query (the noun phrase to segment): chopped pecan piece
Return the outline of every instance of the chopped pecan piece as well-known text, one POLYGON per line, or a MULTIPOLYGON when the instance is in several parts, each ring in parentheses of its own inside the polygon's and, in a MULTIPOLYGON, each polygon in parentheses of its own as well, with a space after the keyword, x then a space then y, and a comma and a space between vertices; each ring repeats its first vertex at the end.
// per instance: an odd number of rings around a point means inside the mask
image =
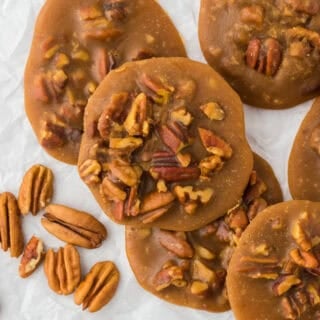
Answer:
POLYGON ((198 246, 195 246, 195 250, 197 255, 201 258, 207 260, 212 260, 216 257, 214 253, 208 249, 200 245, 196 245, 198 246))
POLYGON ((285 0, 286 3, 292 6, 295 11, 305 13, 311 15, 315 15, 319 12, 320 8, 320 5, 318 1, 316 0, 285 0))
POLYGON ((59 248, 58 252, 55 252, 52 248, 47 251, 44 263, 44 269, 48 282, 49 287, 58 294, 63 295, 68 295, 74 292, 80 281, 81 276, 81 272, 80 257, 78 252, 74 246, 68 244, 63 248, 59 248))
POLYGON ((97 81, 101 82, 108 73, 115 68, 116 63, 113 54, 105 48, 102 47, 98 47, 94 53, 95 63, 95 68, 97 76, 97 81))
POLYGON ((283 297, 281 301, 282 313, 284 317, 284 319, 289 320, 296 320, 298 319, 298 315, 296 310, 293 308, 292 304, 291 299, 287 297, 283 297))
POLYGON ((36 99, 44 103, 48 103, 50 99, 49 93, 46 85, 45 76, 42 74, 38 74, 40 75, 35 76, 34 81, 34 87, 33 92, 35 99, 36 99))
POLYGON ((280 44, 276 39, 270 38, 266 38, 263 42, 258 39, 252 39, 249 43, 246 53, 246 62, 249 67, 256 70, 261 73, 263 73, 268 76, 275 76, 280 66, 282 57, 282 52, 280 44))
POLYGON ((34 165, 25 174, 19 190, 18 203, 21 213, 25 215, 30 212, 35 215, 48 204, 51 200, 53 192, 53 175, 52 171, 48 168, 42 165, 34 165))
POLYGON ((16 199, 13 194, 7 192, 0 194, 0 239, 2 250, 7 251, 10 247, 10 253, 11 257, 19 257, 23 250, 23 246, 24 242, 23 237, 21 225, 21 217, 20 213, 16 199))
POLYGON ((211 120, 215 120, 220 121, 224 119, 225 115, 225 113, 221 106, 218 103, 214 102, 210 102, 206 104, 200 106, 200 110, 211 120))
POLYGON ((106 41, 114 39, 118 37, 123 34, 122 30, 113 26, 111 22, 106 19, 102 17, 98 17, 97 19, 91 20, 83 21, 83 25, 82 36, 85 39, 102 40, 106 41))
POLYGON ((108 164, 109 168, 109 169, 113 176, 118 179, 123 183, 128 186, 132 187, 138 185, 140 178, 142 174, 142 169, 138 166, 132 166, 128 163, 125 161, 118 159, 117 159, 108 164))
POLYGON ((187 127, 188 126, 192 123, 193 119, 193 116, 188 112, 186 108, 183 107, 172 111, 170 115, 172 121, 173 120, 175 122, 179 122, 183 125, 187 127))
POLYGON ((294 222, 291 230, 291 234, 293 238, 301 249, 305 251, 309 251, 312 247, 312 243, 307 233, 306 233, 302 224, 304 221, 308 224, 307 216, 303 214, 302 214, 298 220, 294 222))
POLYGON ((290 256, 295 263, 300 266, 309 269, 315 269, 319 266, 319 262, 318 261, 312 252, 308 252, 297 249, 294 249, 290 251, 290 256))
POLYGON ((36 237, 37 236, 32 236, 32 237, 26 245, 20 262, 19 269, 19 273, 20 277, 25 278, 29 276, 33 273, 40 263, 42 258, 44 255, 44 248, 43 243, 41 239, 36 237))
POLYGON ((320 301, 319 288, 314 286, 313 284, 309 283, 306 287, 306 291, 308 296, 308 300, 310 301, 311 306, 314 306, 320 304, 320 301))
POLYGON ((99 310, 104 306, 111 300, 115 293, 118 286, 120 275, 118 270, 114 263, 110 261, 103 261, 95 264, 90 270, 83 281, 79 285, 76 290, 74 296, 74 300, 77 305, 83 304, 82 305, 83 310, 87 309, 91 312, 95 312, 99 310))
POLYGON ((250 205, 254 200, 260 198, 263 193, 267 190, 267 187, 265 183, 258 177, 256 177, 256 179, 254 183, 250 183, 247 187, 245 191, 243 196, 243 200, 246 205, 250 205))
POLYGON ((313 130, 310 137, 309 144, 312 149, 319 155, 320 155, 320 127, 318 124, 313 130))
POLYGON ((121 117, 124 112, 129 96, 127 92, 120 92, 122 93, 113 94, 109 103, 101 115, 98 122, 98 130, 101 136, 104 140, 108 141, 112 130, 115 123, 121 120, 121 117))
POLYGON ((176 158, 181 166, 183 167, 187 167, 191 164, 192 158, 191 154, 187 153, 181 153, 181 152, 176 155, 176 158))
POLYGON ((166 166, 168 167, 152 167, 149 172, 150 172, 151 176, 156 180, 160 180, 161 179, 167 182, 176 182, 190 180, 198 179, 199 175, 200 177, 200 172, 199 168, 195 167, 187 167, 185 168, 172 166, 174 167, 170 167, 166 166))
POLYGON ((142 214, 154 211, 155 210, 171 205, 175 199, 175 196, 170 192, 164 192, 160 193, 156 192, 152 192, 147 195, 142 201, 140 212, 142 214))
POLYGON ((266 201, 262 198, 261 197, 256 199, 255 199, 249 204, 247 212, 247 215, 249 219, 249 221, 251 221, 256 217, 259 212, 265 209, 268 205, 266 201))
POLYGON ((241 229, 243 230, 248 226, 249 222, 247 215, 245 211, 242 207, 239 207, 229 213, 226 219, 229 227, 232 229, 236 230, 237 229, 241 229))
POLYGON ((89 185, 93 185, 98 183, 101 181, 100 176, 102 169, 100 164, 97 160, 87 159, 86 161, 82 163, 79 167, 79 173, 81 178, 85 183, 89 185))
POLYGON ((192 248, 189 243, 185 240, 177 236, 174 232, 162 230, 160 230, 158 234, 158 239, 160 243, 164 248, 173 253, 180 258, 192 258, 194 254, 194 252, 192 248))
POLYGON ((229 144, 226 143, 223 139, 219 137, 213 132, 209 130, 202 128, 198 128, 199 135, 201 139, 203 146, 205 147, 208 152, 223 158, 229 159, 232 155, 232 149, 229 144))
POLYGON ((140 209, 141 201, 138 197, 138 188, 139 187, 135 186, 131 188, 130 189, 129 196, 125 206, 125 212, 127 216, 136 216, 140 213, 140 209))
POLYGON ((224 163, 220 157, 221 156, 213 155, 212 156, 206 157, 200 161, 199 166, 199 168, 201 172, 201 178, 206 179, 216 171, 218 171, 222 168, 224 163))
POLYGON ((192 272, 192 279, 194 280, 198 280, 206 283, 211 284, 216 281, 216 273, 211 269, 201 262, 200 260, 196 259, 193 261, 192 272))
POLYGON ((144 93, 140 93, 135 99, 132 104, 131 108, 127 117, 124 123, 124 127, 130 136, 141 136, 145 137, 149 135, 150 127, 150 119, 148 118, 150 111, 150 107, 148 102, 147 97, 144 93))
POLYGON ((160 79, 154 80, 156 79, 151 79, 148 75, 144 73, 141 77, 140 81, 142 86, 142 91, 146 93, 155 103, 162 105, 168 104, 170 98, 172 93, 174 92, 174 88, 171 86, 164 84, 160 79))
POLYGON ((124 1, 120 0, 108 0, 104 5, 104 12, 107 19, 112 21, 120 21, 126 18, 127 14, 126 4, 124 1))
POLYGON ((110 177, 105 177, 102 182, 100 189, 102 196, 111 201, 125 201, 127 197, 127 193, 117 184, 113 182, 108 178, 110 177))
POLYGON ((318 32, 311 30, 298 26, 287 30, 286 32, 287 38, 289 43, 295 40, 298 40, 303 41, 304 39, 311 43, 313 47, 318 48, 320 48, 320 35, 318 32))
POLYGON ((176 282, 181 283, 181 281, 184 281, 184 273, 182 268, 178 266, 169 264, 168 266, 163 266, 163 267, 155 276, 153 280, 153 284, 154 286, 156 291, 160 291, 170 286, 171 285, 175 285, 176 282))
POLYGON ((53 119, 43 121, 40 136, 40 142, 43 147, 48 148, 56 148, 64 146, 67 142, 66 128, 66 124, 55 117, 53 117, 53 119))
POLYGON ((209 289, 209 287, 208 283, 203 282, 198 280, 194 281, 193 281, 190 287, 190 292, 195 295, 199 295, 201 296, 207 293, 209 289))
POLYGON ((294 286, 298 285, 302 282, 301 281, 297 276, 293 275, 282 275, 277 279, 274 281, 272 288, 273 292, 276 296, 280 296, 287 292, 288 291, 294 286))
POLYGON ((88 213, 79 211, 65 206, 59 205, 51 204, 46 207, 46 212, 41 220, 43 227, 50 233, 65 242, 90 249, 99 247, 108 234, 103 224, 101 224, 98 220, 88 213))
POLYGON ((250 5, 252 6, 247 6, 242 9, 240 13, 240 17, 241 21, 247 24, 253 24, 259 26, 261 26, 264 20, 264 12, 262 7, 258 5, 250 5))
POLYGON ((83 20, 93 20, 95 19, 103 16, 103 12, 96 6, 84 6, 86 7, 81 7, 79 11, 80 19, 83 20))
POLYGON ((109 147, 113 149, 124 149, 128 150, 133 151, 142 146, 143 144, 143 140, 140 138, 129 137, 125 138, 110 138, 109 143, 109 147))

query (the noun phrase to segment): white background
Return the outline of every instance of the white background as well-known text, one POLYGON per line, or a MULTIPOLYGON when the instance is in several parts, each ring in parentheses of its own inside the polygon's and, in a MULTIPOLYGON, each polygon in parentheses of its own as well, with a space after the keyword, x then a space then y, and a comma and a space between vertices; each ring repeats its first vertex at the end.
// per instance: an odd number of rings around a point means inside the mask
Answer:
MULTIPOLYGON (((23 78, 24 68, 31 42, 35 19, 44 0, 0 0, 0 192, 9 191, 17 194, 24 172, 35 163, 41 163, 53 169, 55 177, 55 192, 53 201, 90 212, 106 224, 109 234, 108 238, 98 250, 80 250, 83 273, 87 272, 94 263, 104 260, 114 260, 121 271, 121 282, 116 295, 109 305, 96 314, 81 311, 73 302, 73 296, 58 296, 48 288, 42 267, 38 269, 31 277, 25 280, 20 279, 18 273, 19 260, 10 258, 9 254, 0 250, 0 320, 7 320, 132 320, 181 320, 229 320, 234 319, 231 312, 220 314, 213 314, 172 305, 161 300, 142 290, 136 282, 130 269, 125 255, 124 238, 124 228, 111 223, 101 211, 87 188, 80 180, 76 168, 58 162, 47 155, 39 146, 24 113, 23 86, 23 78)), ((247 135, 253 149, 266 158, 272 165, 281 183, 286 199, 290 199, 287 184, 287 161, 293 140, 298 127, 311 102, 302 106, 282 111, 260 110, 245 106, 247 135)), ((195 60, 204 61, 199 46, 197 34, 197 23, 199 8, 199 0, 158 0, 172 18, 183 37, 190 57, 195 60)), ((65 244, 50 235, 41 227, 40 217, 27 216, 22 220, 26 241, 34 234, 43 238, 47 247, 57 248, 65 244)))

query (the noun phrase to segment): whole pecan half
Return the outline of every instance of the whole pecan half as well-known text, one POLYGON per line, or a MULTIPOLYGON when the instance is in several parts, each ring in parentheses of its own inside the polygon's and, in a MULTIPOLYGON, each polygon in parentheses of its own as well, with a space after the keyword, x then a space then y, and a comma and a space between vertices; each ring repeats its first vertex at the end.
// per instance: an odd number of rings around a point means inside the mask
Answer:
POLYGON ((21 213, 25 215, 30 212, 35 215, 48 204, 51 200, 53 192, 53 175, 52 171, 48 168, 42 165, 37 164, 31 167, 26 173, 21 184, 18 197, 18 203, 21 213))
POLYGON ((85 212, 80 211, 61 205, 51 204, 46 207, 46 212, 41 220, 42 224, 47 231, 61 240, 78 246, 92 249, 100 246, 102 241, 106 238, 107 232, 103 224, 98 221, 95 217, 85 212))
POLYGON ((47 277, 49 287, 58 294, 66 295, 71 294, 75 290, 79 283, 81 278, 81 274, 80 257, 78 252, 74 246, 68 244, 63 248, 59 248, 58 252, 56 252, 52 249, 49 249, 46 255, 44 265, 44 270, 47 277))
POLYGON ((7 192, 0 194, 0 239, 2 250, 6 251, 10 248, 11 257, 19 257, 23 250, 23 243, 24 243, 21 225, 21 217, 15 196, 12 194, 7 192))
POLYGON ((246 53, 246 64, 251 68, 256 70, 260 73, 263 73, 268 76, 275 76, 280 66, 282 58, 282 52, 280 43, 276 39, 270 38, 263 40, 257 39, 253 39, 249 42, 246 53))
POLYGON ((113 262, 109 261, 103 261, 105 262, 100 262, 94 265, 75 291, 74 298, 75 303, 79 305, 82 304, 83 310, 87 309, 91 312, 95 312, 101 309, 105 305, 109 302, 114 295, 117 288, 120 276, 119 272, 117 268, 113 262))

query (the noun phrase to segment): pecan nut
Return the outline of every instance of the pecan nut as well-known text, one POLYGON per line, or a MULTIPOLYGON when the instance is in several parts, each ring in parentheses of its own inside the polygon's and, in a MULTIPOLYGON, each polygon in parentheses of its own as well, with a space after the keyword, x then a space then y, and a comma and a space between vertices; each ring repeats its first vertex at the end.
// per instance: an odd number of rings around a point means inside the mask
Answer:
POLYGON ((268 76, 275 76, 280 66, 282 58, 282 52, 280 44, 276 39, 268 38, 263 41, 259 39, 252 39, 249 43, 246 53, 246 62, 249 67, 256 70, 261 73, 263 73, 268 76))
POLYGON ((40 263, 44 254, 44 248, 43 243, 41 239, 35 236, 32 236, 32 237, 26 245, 23 253, 19 267, 19 273, 20 277, 25 278, 29 276, 33 273, 40 263))
POLYGON ((101 180, 99 175, 100 175, 102 169, 100 163, 96 160, 88 159, 79 166, 79 173, 81 178, 85 183, 89 185, 93 185, 99 183, 101 180))
POLYGON ((74 292, 79 283, 81 278, 81 274, 80 257, 78 252, 74 246, 68 244, 63 248, 59 248, 58 253, 51 249, 50 248, 46 254, 44 265, 44 269, 48 282, 49 287, 58 294, 63 295, 68 295, 74 292))
POLYGON ((21 225, 21 217, 16 198, 15 198, 13 194, 7 192, 0 195, 0 242, 3 250, 6 251, 10 248, 11 257, 19 257, 23 250, 23 243, 24 243, 21 225))
POLYGON ((46 212, 41 220, 42 225, 47 231, 61 240, 71 244, 90 249, 99 247, 107 235, 107 231, 102 223, 101 223, 93 216, 85 212, 80 211, 61 205, 51 204, 46 207, 46 212))
POLYGON ((113 262, 107 261, 103 261, 105 262, 100 262, 94 265, 75 291, 74 298, 75 303, 78 305, 82 304, 83 310, 87 309, 91 312, 95 312, 99 310, 109 302, 114 295, 117 288, 120 276, 119 272, 117 268, 113 262))
POLYGON ((51 200, 53 192, 53 175, 52 171, 48 168, 42 165, 34 165, 27 171, 23 179, 22 183, 20 187, 18 198, 18 203, 21 213, 25 215, 30 212, 35 215, 48 204, 51 200))

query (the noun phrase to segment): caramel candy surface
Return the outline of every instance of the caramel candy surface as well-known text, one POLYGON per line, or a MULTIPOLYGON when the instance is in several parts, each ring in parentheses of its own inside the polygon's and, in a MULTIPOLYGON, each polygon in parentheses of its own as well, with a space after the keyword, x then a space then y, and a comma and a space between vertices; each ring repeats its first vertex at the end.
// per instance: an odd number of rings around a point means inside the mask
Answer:
POLYGON ((70 164, 76 164, 78 156, 80 141, 83 130, 83 115, 88 100, 108 72, 120 66, 125 62, 163 56, 187 56, 181 38, 169 18, 156 1, 152 0, 75 0, 71 1, 59 0, 48 0, 44 5, 39 15, 35 28, 33 41, 25 72, 25 106, 27 115, 41 145, 53 157, 70 164))
POLYGON ((320 71, 319 67, 320 57, 319 53, 320 45, 320 4, 318 0, 303 1, 299 0, 264 0, 254 1, 240 0, 236 1, 224 0, 202 0, 199 21, 199 36, 202 50, 207 62, 220 73, 239 94, 242 100, 247 104, 261 108, 280 109, 292 107, 318 95, 320 91, 320 71))
POLYGON ((320 164, 320 100, 318 97, 315 101, 313 105, 305 117, 301 124, 295 139, 290 155, 288 167, 288 181, 291 194, 294 199, 300 200, 320 201, 320 172, 319 170, 320 164))
POLYGON ((166 229, 183 231, 195 229, 222 215, 240 199, 253 167, 253 157, 244 135, 243 111, 241 101, 221 77, 208 66, 183 58, 156 58, 127 64, 109 74, 91 98, 86 110, 84 126, 85 130, 81 146, 78 166, 80 176, 90 188, 102 208, 111 219, 118 223, 139 226, 158 226, 166 229))
POLYGON ((314 320, 319 318, 320 311, 319 280, 320 248, 319 244, 320 228, 319 217, 320 203, 300 200, 295 200, 274 205, 267 208, 258 215, 248 227, 243 234, 239 244, 230 261, 227 278, 227 287, 230 303, 237 320, 258 319, 272 320, 277 319, 314 320))
POLYGON ((141 228, 126 227, 126 251, 132 269, 138 281, 143 288, 162 299, 176 304, 209 311, 220 312, 230 309, 228 299, 226 294, 225 279, 230 258, 239 241, 242 233, 259 212, 268 205, 282 201, 282 193, 278 182, 271 168, 266 161, 255 155, 255 165, 247 187, 238 205, 228 211, 224 216, 201 228, 191 232, 172 232, 156 228, 141 228))

